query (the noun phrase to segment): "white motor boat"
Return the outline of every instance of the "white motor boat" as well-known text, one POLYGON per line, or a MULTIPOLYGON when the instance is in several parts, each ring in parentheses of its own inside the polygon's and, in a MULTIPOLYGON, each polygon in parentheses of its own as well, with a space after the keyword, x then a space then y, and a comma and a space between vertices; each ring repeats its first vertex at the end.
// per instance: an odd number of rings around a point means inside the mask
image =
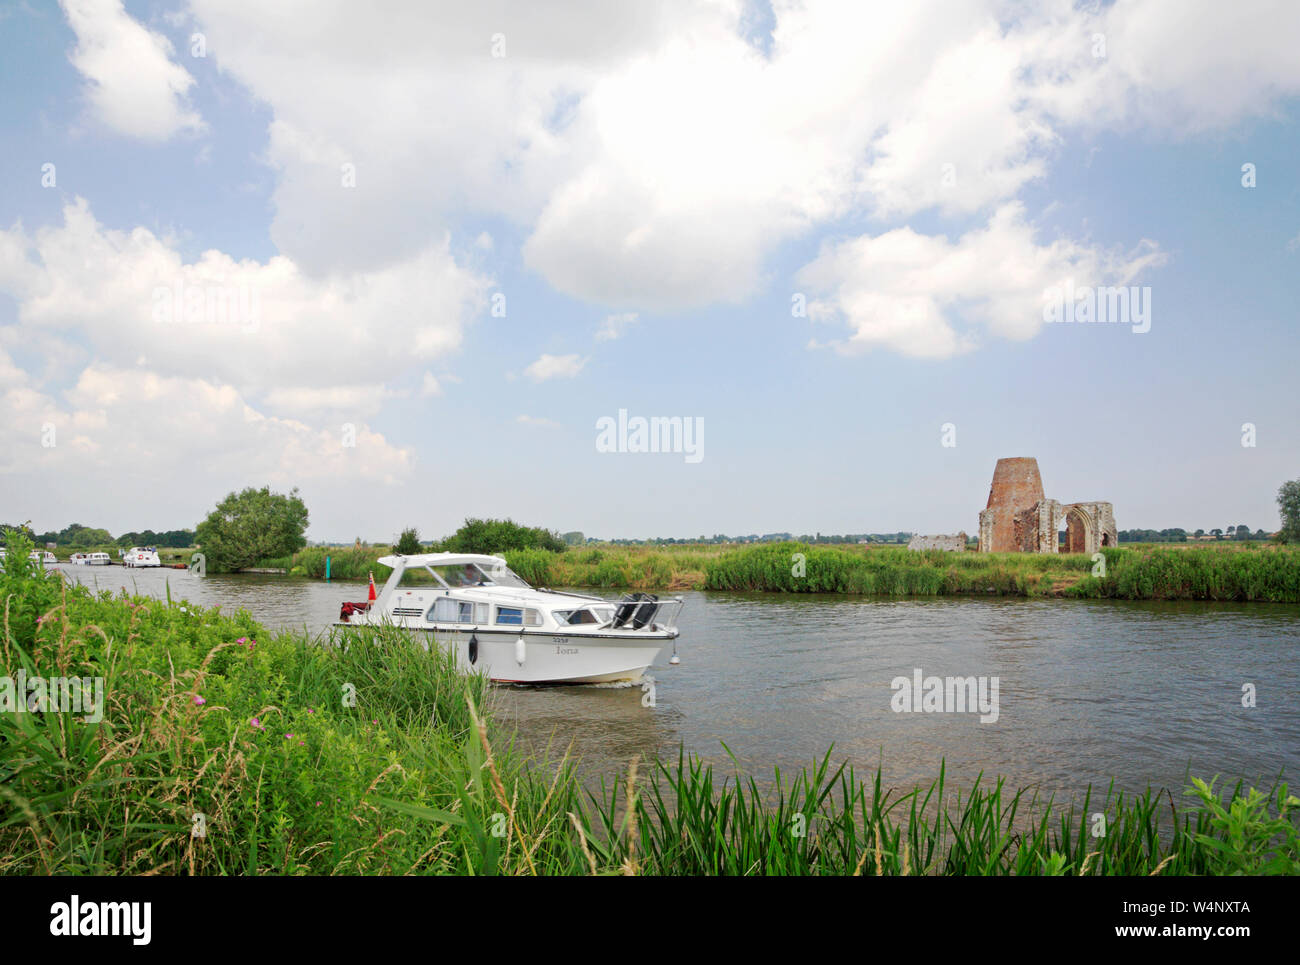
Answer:
POLYGON ((29 559, 40 563, 44 566, 53 565, 59 563, 54 553, 47 551, 33 550, 29 555, 29 559))
POLYGON ((74 565, 111 565, 111 558, 107 552, 95 552, 93 553, 74 553, 70 558, 69 562, 74 565))
POLYGON ((628 594, 620 601, 533 587, 508 568, 503 558, 485 555, 437 553, 383 557, 378 562, 393 569, 375 601, 342 604, 338 626, 393 625, 431 634, 438 645, 453 651, 464 669, 486 673, 491 680, 500 682, 569 684, 638 681, 679 632, 674 623, 683 603, 681 596, 662 600, 647 593, 628 594), (433 575, 436 585, 402 585, 403 575, 411 568, 423 568, 433 575))
POLYGON ((134 547, 122 555, 123 566, 132 567, 161 567, 161 562, 155 547, 134 547))

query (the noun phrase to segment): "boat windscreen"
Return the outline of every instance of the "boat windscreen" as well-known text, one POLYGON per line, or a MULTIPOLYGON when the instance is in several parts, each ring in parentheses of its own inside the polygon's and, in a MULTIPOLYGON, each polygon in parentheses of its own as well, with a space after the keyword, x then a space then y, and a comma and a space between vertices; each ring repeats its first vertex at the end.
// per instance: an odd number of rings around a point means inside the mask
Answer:
POLYGON ((478 564, 470 563, 459 566, 432 566, 428 568, 450 587, 504 586, 519 588, 528 588, 528 584, 507 567, 482 566, 478 564))

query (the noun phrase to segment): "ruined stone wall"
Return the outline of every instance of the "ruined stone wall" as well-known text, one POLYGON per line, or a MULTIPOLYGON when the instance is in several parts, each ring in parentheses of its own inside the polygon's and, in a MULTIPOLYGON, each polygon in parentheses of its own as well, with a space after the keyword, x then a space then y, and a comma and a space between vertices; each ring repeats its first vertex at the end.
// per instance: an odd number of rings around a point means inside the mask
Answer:
POLYGON ((1067 520, 1067 543, 1064 551, 1092 554, 1104 547, 1118 546, 1118 535, 1111 503, 1105 502, 1083 502, 1070 504, 1064 507, 1067 520))
POLYGON ((965 552, 967 541, 967 535, 964 531, 954 535, 924 535, 916 534, 911 537, 907 548, 914 551, 931 550, 939 550, 957 552, 965 552))
POLYGON ((980 552, 1013 552, 1018 550, 1019 544, 1016 538, 1016 514, 1035 505, 1044 498, 1043 487, 1036 459, 1029 457, 999 458, 996 466, 986 508, 980 515, 980 552))
POLYGON ((1018 512, 1015 517, 1014 532, 1018 551, 1032 553, 1057 553, 1059 546, 1059 527, 1063 514, 1061 504, 1056 500, 1042 499, 1029 508, 1018 512))

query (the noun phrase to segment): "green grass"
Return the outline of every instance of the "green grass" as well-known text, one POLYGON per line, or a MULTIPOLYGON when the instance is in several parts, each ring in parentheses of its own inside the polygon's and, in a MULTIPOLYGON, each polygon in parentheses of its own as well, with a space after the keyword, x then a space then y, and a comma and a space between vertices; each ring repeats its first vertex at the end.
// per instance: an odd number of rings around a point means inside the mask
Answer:
POLYGON ((645 763, 585 791, 569 761, 527 759, 491 717, 492 690, 482 677, 460 675, 447 657, 392 629, 346 632, 328 645, 300 633, 269 633, 243 612, 226 614, 176 601, 93 593, 33 566, 16 565, 0 577, 3 624, 0 653, 5 675, 104 677, 103 721, 88 724, 72 713, 0 713, 0 874, 821 874, 1200 874, 1300 872, 1297 800, 1280 784, 1266 792, 1195 784, 1184 793, 1125 796, 1110 788, 1103 799, 1061 805, 991 779, 954 793, 942 772, 931 786, 897 789, 884 786, 879 772, 865 780, 827 755, 794 775, 777 772, 769 783, 717 770, 694 756, 645 763), (1092 835, 1096 811, 1108 817, 1105 836, 1092 835), (195 836, 196 815, 203 815, 204 835, 195 836))

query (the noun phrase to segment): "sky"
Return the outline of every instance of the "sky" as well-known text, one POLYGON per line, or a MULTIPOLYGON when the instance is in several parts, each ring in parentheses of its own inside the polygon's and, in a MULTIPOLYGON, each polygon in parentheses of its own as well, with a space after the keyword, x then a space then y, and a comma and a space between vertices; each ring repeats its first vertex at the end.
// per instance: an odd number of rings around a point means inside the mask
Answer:
POLYGON ((1300 305, 1300 3, 1196 0, 889 2, 454 3, 322 0, 0 0, 0 519, 55 531, 74 521, 119 532, 193 527, 228 492, 250 486, 299 489, 311 513, 310 539, 388 539, 407 525, 436 538, 476 515, 610 539, 757 533, 975 532, 998 457, 1036 456, 1050 498, 1112 501, 1119 528, 1277 528, 1276 489, 1300 474, 1297 309, 1300 305), (680 419, 693 432, 640 452, 636 419, 680 419))

